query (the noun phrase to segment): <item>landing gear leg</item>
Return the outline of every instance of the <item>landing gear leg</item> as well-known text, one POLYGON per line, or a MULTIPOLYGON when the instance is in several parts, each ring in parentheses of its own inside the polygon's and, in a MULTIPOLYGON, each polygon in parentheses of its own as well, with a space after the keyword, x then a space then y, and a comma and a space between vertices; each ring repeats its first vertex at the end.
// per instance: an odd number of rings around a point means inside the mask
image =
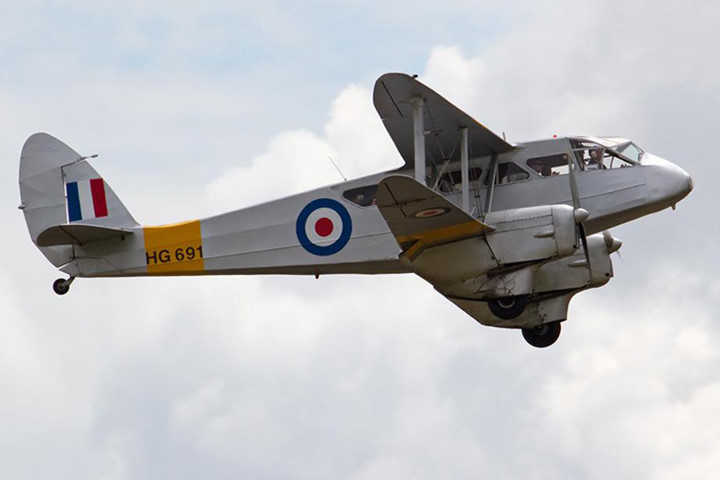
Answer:
POLYGON ((53 286, 53 290, 56 294, 61 295, 65 295, 69 290, 71 285, 75 278, 72 276, 67 279, 63 279, 61 278, 54 281, 53 286))
POLYGON ((559 338, 561 331, 561 322, 552 322, 550 323, 544 324, 531 328, 522 328, 522 334, 526 341, 531 345, 538 348, 545 348, 553 344, 559 338))

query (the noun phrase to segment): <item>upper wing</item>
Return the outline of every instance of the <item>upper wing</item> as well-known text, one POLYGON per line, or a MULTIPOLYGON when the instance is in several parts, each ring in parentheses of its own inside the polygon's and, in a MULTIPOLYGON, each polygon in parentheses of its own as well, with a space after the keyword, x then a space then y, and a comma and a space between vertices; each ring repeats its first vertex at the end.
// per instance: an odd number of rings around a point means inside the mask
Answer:
POLYGON ((411 260, 421 253, 425 248, 452 242, 479 235, 494 229, 480 222, 440 195, 410 177, 398 175, 387 176, 380 182, 376 196, 376 204, 404 253, 411 260))
POLYGON ((472 157, 480 157, 512 151, 515 147, 505 141, 434 91, 410 76, 398 73, 389 73, 380 77, 375 84, 373 97, 374 105, 386 128, 407 166, 412 166, 414 162, 413 117, 412 100, 419 97, 424 98, 424 123, 427 135, 433 137, 426 140, 426 155, 438 161, 445 160, 460 160, 460 148, 455 148, 459 141, 459 132, 461 128, 468 128, 469 151, 472 157))

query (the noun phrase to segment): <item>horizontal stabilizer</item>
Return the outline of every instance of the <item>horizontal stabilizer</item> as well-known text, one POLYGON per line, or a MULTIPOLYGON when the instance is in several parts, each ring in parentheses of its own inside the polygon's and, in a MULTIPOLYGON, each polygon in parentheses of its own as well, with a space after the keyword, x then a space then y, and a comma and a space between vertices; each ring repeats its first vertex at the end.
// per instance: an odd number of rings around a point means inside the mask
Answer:
POLYGON ((117 238, 122 238, 133 234, 132 230, 110 228, 92 225, 78 224, 62 224, 48 228, 40 233, 37 238, 36 242, 39 247, 45 247, 63 245, 81 245, 94 242, 117 238))
POLYGON ((481 235, 494 229, 480 222, 448 200, 410 177, 394 175, 385 178, 380 182, 376 196, 376 204, 401 248, 411 259, 425 248, 481 235))

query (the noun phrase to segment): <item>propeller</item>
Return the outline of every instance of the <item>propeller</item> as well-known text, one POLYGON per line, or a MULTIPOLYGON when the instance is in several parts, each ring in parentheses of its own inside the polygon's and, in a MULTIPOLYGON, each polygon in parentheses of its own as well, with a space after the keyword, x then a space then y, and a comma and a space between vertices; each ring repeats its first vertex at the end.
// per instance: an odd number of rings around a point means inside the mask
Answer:
POLYGON ((622 245, 622 241, 617 239, 612 236, 609 230, 605 230, 603 233, 603 237, 605 245, 609 254, 617 252, 619 257, 620 255, 619 250, 622 245))
POLYGON ((582 208, 576 180, 574 164, 571 156, 568 156, 569 178, 570 188, 574 211, 575 209, 574 216, 576 224, 576 236, 580 239, 586 259, 587 264, 591 279, 592 277, 592 272, 590 262, 590 258, 587 241, 587 237, 583 221, 589 216, 589 212, 582 208))

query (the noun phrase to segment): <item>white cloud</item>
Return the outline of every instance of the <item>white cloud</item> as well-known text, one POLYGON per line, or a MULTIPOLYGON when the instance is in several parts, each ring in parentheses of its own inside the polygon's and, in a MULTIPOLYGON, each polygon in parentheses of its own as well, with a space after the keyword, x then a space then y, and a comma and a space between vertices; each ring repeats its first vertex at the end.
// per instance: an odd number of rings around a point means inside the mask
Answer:
POLYGON ((334 99, 330 112, 330 118, 324 129, 324 135, 319 135, 306 130, 294 130, 281 133, 272 139, 266 152, 254 158, 250 165, 235 167, 209 184, 206 189, 208 209, 216 213, 232 210, 312 189, 328 184, 341 182, 342 178, 331 162, 335 162, 346 177, 352 178, 388 170, 399 166, 397 151, 388 137, 372 106, 370 90, 351 84, 334 99))
POLYGON ((350 85, 341 92, 333 101, 330 113, 330 119, 325 126, 325 134, 329 143, 336 149, 338 157, 336 161, 341 167, 346 177, 350 178, 363 176, 389 170, 401 166, 402 162, 393 143, 387 134, 373 106, 371 90, 357 85, 350 85))
MULTIPOLYGON (((672 293, 666 290, 667 269, 660 267, 652 271, 656 281, 636 288, 629 296, 634 302, 625 301, 617 305, 579 299, 583 312, 575 310, 576 315, 585 317, 582 326, 569 322, 566 330, 579 327, 587 336, 563 340, 576 342, 578 346, 547 379, 540 394, 537 414, 546 415, 548 437, 552 440, 558 455, 581 466, 583 478, 604 478, 622 476, 637 476, 647 478, 672 478, 680 471, 692 478, 703 478, 704 474, 717 468, 716 440, 720 433, 720 428, 708 419, 704 406, 715 401, 720 382, 714 368, 720 351, 717 345, 719 331, 714 325, 715 311, 684 300, 698 290, 690 281, 672 293)), ((686 279, 685 269, 675 265, 673 276, 686 279)))
POLYGON ((337 182, 339 176, 328 159, 335 153, 330 145, 313 133, 305 130, 298 130, 280 134, 271 141, 267 153, 260 155, 254 159, 249 167, 237 167, 211 183, 206 189, 212 209, 218 212, 244 207, 322 185, 337 182))

